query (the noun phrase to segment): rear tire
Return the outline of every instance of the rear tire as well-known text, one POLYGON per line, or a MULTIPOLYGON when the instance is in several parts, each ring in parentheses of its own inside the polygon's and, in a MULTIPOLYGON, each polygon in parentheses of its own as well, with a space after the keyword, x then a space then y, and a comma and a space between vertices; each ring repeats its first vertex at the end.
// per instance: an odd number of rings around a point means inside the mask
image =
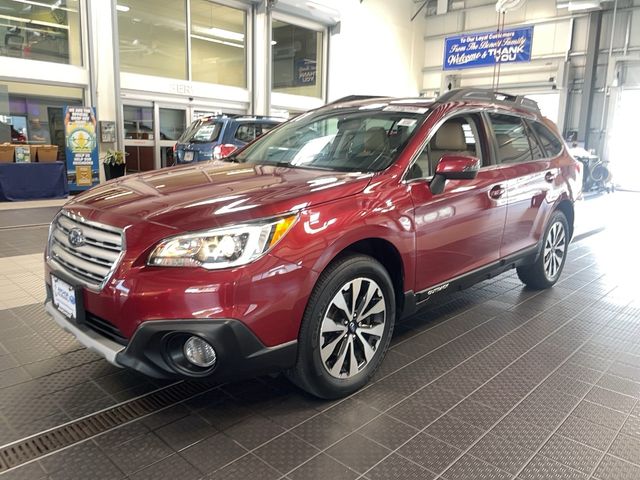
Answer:
POLYGON ((395 295, 391 279, 385 268, 372 257, 357 254, 345 257, 334 262, 322 273, 310 297, 301 325, 298 344, 297 364, 287 373, 288 378, 302 389, 320 398, 331 399, 343 397, 356 391, 366 384, 382 362, 392 335, 395 318, 395 295))
POLYGON ((517 268, 517 272, 518 276, 523 283, 532 289, 541 290, 552 287, 558 280, 562 272, 566 259, 569 241, 569 233, 568 222, 564 213, 558 210, 554 212, 550 219, 543 238, 542 250, 534 263, 530 265, 524 265, 517 268))

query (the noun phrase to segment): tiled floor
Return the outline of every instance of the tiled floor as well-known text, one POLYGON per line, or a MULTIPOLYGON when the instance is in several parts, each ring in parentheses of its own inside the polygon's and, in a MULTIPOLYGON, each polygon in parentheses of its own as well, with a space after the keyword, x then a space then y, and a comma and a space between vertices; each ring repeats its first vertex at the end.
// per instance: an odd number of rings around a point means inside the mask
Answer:
MULTIPOLYGON (((433 306, 397 326, 391 349, 371 385, 349 398, 331 403, 306 396, 281 377, 268 377, 222 386, 160 412, 2 475, 2 479, 249 479, 431 479, 640 479, 640 304, 636 278, 640 265, 635 222, 611 213, 608 229, 572 245, 562 281, 550 291, 526 291, 512 272, 483 283, 433 306)), ((38 303, 0 310, 0 446, 163 386, 131 372, 116 369, 82 348, 71 337, 53 326, 38 303)), ((625 198, 623 214, 638 211, 640 196, 625 198)), ((21 273, 36 271, 42 265, 30 254, 21 273)), ((14 257, 0 260, 0 275, 9 276, 3 265, 16 265, 14 257)))

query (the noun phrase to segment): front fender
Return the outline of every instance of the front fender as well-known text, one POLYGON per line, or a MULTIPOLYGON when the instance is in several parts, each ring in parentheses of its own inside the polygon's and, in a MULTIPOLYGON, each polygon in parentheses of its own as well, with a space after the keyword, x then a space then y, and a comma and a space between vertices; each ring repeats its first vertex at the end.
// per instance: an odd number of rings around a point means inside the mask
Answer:
POLYGON ((392 244, 401 256, 404 275, 405 290, 412 290, 415 279, 415 234, 413 218, 413 207, 408 196, 392 190, 386 195, 372 195, 365 193, 310 208, 302 213, 300 219, 280 248, 276 248, 273 253, 283 258, 291 259, 295 258, 302 266, 320 274, 338 255, 350 246, 360 241, 368 239, 382 239, 392 244))

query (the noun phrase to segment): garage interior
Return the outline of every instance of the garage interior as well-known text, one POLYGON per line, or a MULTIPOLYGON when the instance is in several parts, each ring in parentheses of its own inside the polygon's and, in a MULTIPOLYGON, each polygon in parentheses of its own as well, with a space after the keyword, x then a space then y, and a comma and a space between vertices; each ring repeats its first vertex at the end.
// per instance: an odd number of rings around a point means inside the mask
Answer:
MULTIPOLYGON (((127 72, 117 98, 100 94, 90 100, 117 123, 120 147, 148 148, 157 168, 163 166, 174 141, 126 138, 122 105, 163 110, 158 101, 189 113, 191 95, 205 108, 262 115, 284 112, 292 116, 349 94, 435 97, 454 87, 491 87, 535 99, 577 154, 608 168, 605 180, 593 180, 576 209, 576 229, 562 277, 552 289, 538 292, 524 287, 513 270, 431 303, 411 317, 396 324, 389 352, 368 386, 344 399, 328 401, 309 396, 280 374, 221 384, 185 381, 160 381, 111 365, 59 328, 44 311, 43 255, 50 223, 67 199, 0 203, 0 480, 132 479, 316 479, 513 479, 640 480, 640 298, 637 279, 640 263, 637 247, 640 179, 635 126, 640 103, 640 0, 593 1, 527 0, 506 13, 506 27, 535 26, 532 57, 529 63, 504 65, 497 79, 492 68, 443 71, 443 47, 446 36, 496 28, 495 2, 483 0, 404 0, 400 9, 380 0, 298 2, 282 0, 286 16, 302 12, 323 19, 327 57, 320 97, 302 99, 272 90, 264 78, 223 100, 226 90, 183 92, 144 92, 138 89, 143 78, 127 72), (357 25, 360 14, 381 23, 357 25), (374 28, 387 23, 388 29, 377 33, 374 28)), ((39 86, 47 80, 34 74, 20 80, 2 66, 0 61, 0 84, 19 81, 39 86)), ((85 88, 84 99, 95 94, 96 85, 74 81, 73 88, 85 88)), ((252 65, 253 75, 269 69, 260 58, 252 65)), ((272 1, 253 1, 249 8, 258 10, 272 1)), ((264 28, 254 16, 254 34, 264 28)), ((106 0, 95 12, 117 4, 106 0)))

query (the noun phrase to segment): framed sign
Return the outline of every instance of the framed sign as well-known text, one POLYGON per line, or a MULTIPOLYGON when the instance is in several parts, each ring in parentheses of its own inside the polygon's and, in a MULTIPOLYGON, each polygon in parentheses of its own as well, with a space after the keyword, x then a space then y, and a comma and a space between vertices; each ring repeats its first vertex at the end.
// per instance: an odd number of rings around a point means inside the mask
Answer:
POLYGON ((65 111, 64 122, 65 126, 67 173, 71 190, 83 190, 89 188, 97 181, 98 169, 98 155, 95 111, 93 107, 80 107, 66 106, 65 111))
POLYGON ((492 66, 499 63, 527 62, 531 60, 531 55, 533 35, 533 26, 504 30, 500 32, 485 32, 464 34, 445 38, 443 70, 452 70, 492 66))
POLYGON ((116 143, 116 123, 112 121, 100 121, 99 123, 100 139, 101 143, 116 143))

